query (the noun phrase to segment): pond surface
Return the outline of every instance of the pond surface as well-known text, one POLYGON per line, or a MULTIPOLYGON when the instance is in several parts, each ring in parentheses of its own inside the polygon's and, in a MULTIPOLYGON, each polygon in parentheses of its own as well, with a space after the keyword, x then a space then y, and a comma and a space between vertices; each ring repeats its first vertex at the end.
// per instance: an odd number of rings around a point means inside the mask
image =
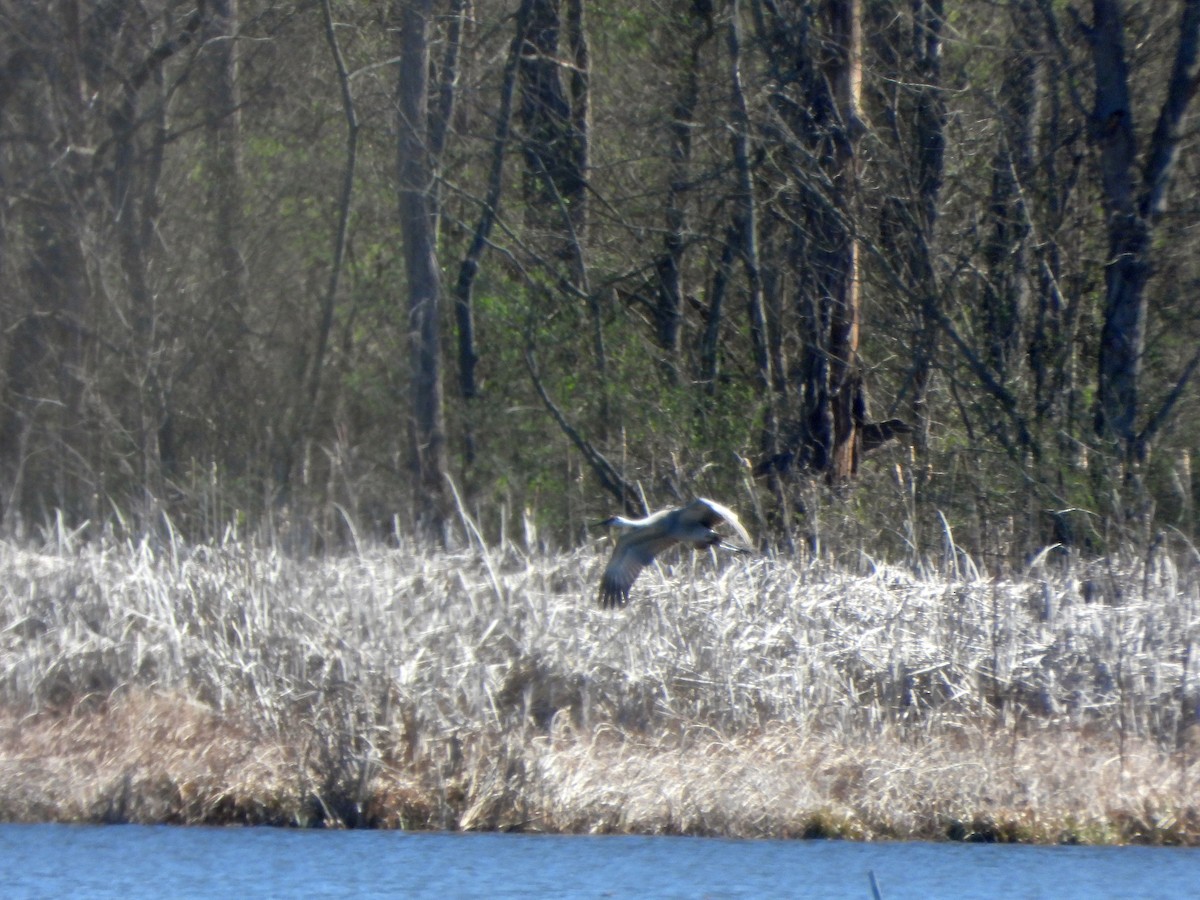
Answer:
POLYGON ((0 825, 0 892, 5 898, 110 897, 348 896, 353 897, 608 897, 717 898, 746 897, 871 898, 871 872, 883 898, 1178 898, 1200 896, 1200 850, 1133 847, 1112 848, 910 843, 859 843, 828 841, 741 841, 697 838, 556 836, 120 826, 0 825))

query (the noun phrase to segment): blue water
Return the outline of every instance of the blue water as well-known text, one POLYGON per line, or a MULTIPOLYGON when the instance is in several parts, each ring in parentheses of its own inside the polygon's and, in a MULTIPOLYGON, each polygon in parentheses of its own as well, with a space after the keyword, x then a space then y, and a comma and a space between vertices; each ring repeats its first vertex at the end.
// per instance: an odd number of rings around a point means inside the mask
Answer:
POLYGON ((1200 850, 1159 848, 1028 847, 992 845, 802 841, 738 841, 713 839, 358 832, 120 826, 0 825, 0 895, 7 898, 62 897, 283 897, 316 896, 377 897, 613 897, 712 898, 751 897, 870 898, 872 871, 884 898, 1183 898, 1200 896, 1200 850))

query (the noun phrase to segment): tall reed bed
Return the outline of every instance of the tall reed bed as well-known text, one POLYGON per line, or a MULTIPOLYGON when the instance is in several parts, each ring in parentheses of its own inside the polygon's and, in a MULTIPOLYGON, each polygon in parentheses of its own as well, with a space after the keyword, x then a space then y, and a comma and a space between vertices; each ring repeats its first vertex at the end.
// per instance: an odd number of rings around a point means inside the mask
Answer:
POLYGON ((529 555, 513 545, 434 552, 410 544, 304 561, 240 543, 188 546, 175 542, 86 542, 62 538, 39 548, 0 543, 0 816, 12 819, 213 822, 877 837, 978 837, 991 839, 1200 841, 1200 744, 1195 646, 1200 635, 1200 569, 1166 553, 1123 564, 1041 560, 1009 579, 920 574, 880 564, 858 573, 766 555, 745 562, 685 553, 643 573, 629 609, 599 610, 593 595, 606 548, 596 544, 571 553, 529 555))

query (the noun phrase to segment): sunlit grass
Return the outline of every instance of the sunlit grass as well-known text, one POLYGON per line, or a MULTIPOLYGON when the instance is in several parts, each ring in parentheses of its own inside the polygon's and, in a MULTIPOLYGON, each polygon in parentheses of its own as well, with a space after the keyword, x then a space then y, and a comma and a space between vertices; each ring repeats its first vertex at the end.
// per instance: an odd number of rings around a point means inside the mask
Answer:
POLYGON ((1194 645, 1200 635, 1200 572, 1163 554, 1135 564, 1040 561, 1012 580, 923 576, 885 565, 863 575, 769 556, 746 560, 682 554, 644 572, 626 611, 603 611, 593 600, 605 547, 533 557, 514 545, 435 552, 408 545, 302 561, 243 544, 188 546, 175 542, 74 542, 61 537, 40 547, 0 544, 0 817, 21 820, 227 822, 855 837, 936 837, 1054 841, 1200 842, 1200 751, 1194 645))

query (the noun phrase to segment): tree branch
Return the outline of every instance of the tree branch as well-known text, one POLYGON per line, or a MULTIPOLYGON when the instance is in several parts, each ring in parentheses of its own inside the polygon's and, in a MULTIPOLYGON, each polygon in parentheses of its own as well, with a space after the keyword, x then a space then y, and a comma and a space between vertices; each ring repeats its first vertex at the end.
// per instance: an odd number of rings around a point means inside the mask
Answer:
POLYGON ((1198 60, 1200 56, 1200 0, 1187 0, 1180 22, 1179 41, 1165 99, 1153 133, 1143 172, 1143 192, 1139 205, 1139 213, 1146 218, 1156 218, 1162 210, 1166 188, 1178 151, 1180 122, 1200 83, 1198 60))
POLYGON ((1169 418, 1174 406, 1184 391, 1191 378, 1200 364, 1200 350, 1199 348, 1186 365, 1176 383, 1172 389, 1163 400, 1159 407, 1136 438, 1135 445, 1135 450, 1139 458, 1144 458, 1145 452, 1157 433, 1169 418))
POLYGON ((207 0, 199 0, 195 9, 188 18, 179 34, 165 41, 152 50, 128 78, 128 89, 135 91, 139 90, 158 67, 176 53, 190 44, 194 39, 207 15, 207 0))
POLYGON ((475 340, 473 290, 481 259, 498 216, 503 184, 503 168, 510 136, 517 67, 524 34, 528 3, 522 3, 517 15, 516 33, 511 43, 503 73, 485 197, 481 200, 481 211, 466 254, 461 262, 454 290, 456 323, 458 343, 459 383, 460 396, 468 400, 473 399, 478 391, 475 371, 478 358, 475 340))
POLYGON ((600 482, 602 487, 614 496, 627 513, 636 516, 645 516, 648 511, 642 502, 637 491, 596 448, 573 427, 550 397, 540 377, 532 348, 526 347, 524 354, 527 368, 536 391, 549 412, 564 433, 578 449, 600 482))
POLYGON ((341 95, 343 115, 346 121, 346 151, 333 251, 325 294, 321 301, 317 340, 308 380, 307 393, 310 423, 315 414, 325 358, 346 251, 356 169, 359 131, 359 123, 349 75, 335 29, 329 0, 323 0, 321 5, 326 38, 334 64, 341 95))

